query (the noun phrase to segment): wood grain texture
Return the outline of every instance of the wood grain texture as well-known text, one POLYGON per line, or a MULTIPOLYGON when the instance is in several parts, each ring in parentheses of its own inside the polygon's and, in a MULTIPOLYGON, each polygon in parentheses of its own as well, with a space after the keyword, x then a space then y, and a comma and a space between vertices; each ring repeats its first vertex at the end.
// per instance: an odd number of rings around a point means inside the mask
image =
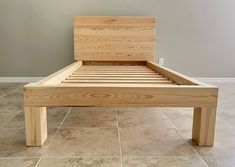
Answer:
POLYGON ((24 107, 25 119, 26 140, 26 145, 29 146, 41 146, 45 141, 47 137, 47 120, 46 107, 24 107))
POLYGON ((64 80, 62 82, 63 84, 70 83, 88 83, 98 84, 103 83, 118 84, 116 83, 125 84, 168 84, 166 85, 174 84, 173 82, 165 78, 161 75, 146 66, 140 65, 119 65, 111 66, 107 64, 107 65, 98 66, 96 65, 85 65, 81 66, 78 70, 74 72, 68 77, 64 80))
POLYGON ((165 67, 161 66, 154 62, 150 61, 149 61, 145 64, 149 67, 156 71, 160 74, 172 81, 178 84, 183 85, 205 85, 205 86, 208 84, 205 84, 196 80, 193 79, 189 77, 172 70, 165 67))
POLYGON ((217 90, 213 88, 178 86, 158 86, 158 84, 153 84, 149 87, 148 84, 142 84, 142 87, 137 84, 124 84, 123 87, 119 84, 114 85, 110 83, 105 86, 105 85, 98 86, 98 84, 94 84, 92 85, 86 84, 82 86, 76 83, 77 84, 57 87, 31 87, 26 89, 24 96, 25 106, 145 106, 186 107, 192 107, 207 106, 212 105, 216 102, 217 98, 217 90))
POLYGON ((41 146, 47 137, 46 112, 45 106, 120 106, 131 107, 138 106, 145 107, 149 106, 162 107, 194 107, 193 135, 193 139, 198 145, 205 146, 212 146, 214 142, 214 135, 216 111, 216 107, 218 96, 218 88, 214 86, 208 85, 192 79, 186 76, 164 67, 160 66, 153 62, 154 59, 155 27, 156 22, 154 17, 135 17, 113 16, 105 16, 101 17, 95 16, 74 16, 74 47, 75 59, 79 61, 49 76, 38 82, 29 84, 24 87, 24 97, 26 132, 26 144, 29 146, 41 146))
POLYGON ((216 106, 210 106, 208 107, 198 107, 194 108, 193 127, 192 134, 192 138, 198 145, 203 146, 213 146, 214 144, 215 123, 216 121, 216 106))
POLYGON ((135 17, 113 16, 74 16, 74 46, 75 60, 117 61, 137 61, 154 60, 155 40, 156 22, 154 17, 135 17))

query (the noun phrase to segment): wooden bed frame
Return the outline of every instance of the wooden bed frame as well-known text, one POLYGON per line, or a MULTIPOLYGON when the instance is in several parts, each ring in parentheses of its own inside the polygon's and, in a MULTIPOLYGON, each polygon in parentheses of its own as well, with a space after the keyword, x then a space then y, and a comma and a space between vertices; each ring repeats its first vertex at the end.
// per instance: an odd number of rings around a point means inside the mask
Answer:
POLYGON ((74 16, 74 50, 76 62, 53 74, 35 83, 31 83, 24 86, 24 103, 26 134, 26 146, 42 146, 47 137, 47 126, 46 107, 51 106, 115 106, 174 107, 194 107, 194 112, 192 138, 199 146, 213 146, 218 92, 218 87, 205 84, 154 63, 156 21, 154 17, 96 16, 98 17, 74 16))

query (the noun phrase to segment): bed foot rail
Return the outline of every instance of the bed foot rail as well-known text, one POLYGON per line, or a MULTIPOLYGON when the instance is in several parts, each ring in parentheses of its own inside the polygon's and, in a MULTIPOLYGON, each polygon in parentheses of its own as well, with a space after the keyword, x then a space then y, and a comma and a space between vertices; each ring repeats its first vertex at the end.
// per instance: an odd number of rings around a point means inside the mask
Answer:
POLYGON ((194 110, 193 122, 192 139, 197 144, 200 146, 213 146, 214 144, 215 123, 216 119, 216 107, 195 107, 194 110))
POLYGON ((46 107, 24 107, 25 117, 25 121, 26 139, 26 146, 42 146, 45 141, 47 138, 47 122, 46 107))

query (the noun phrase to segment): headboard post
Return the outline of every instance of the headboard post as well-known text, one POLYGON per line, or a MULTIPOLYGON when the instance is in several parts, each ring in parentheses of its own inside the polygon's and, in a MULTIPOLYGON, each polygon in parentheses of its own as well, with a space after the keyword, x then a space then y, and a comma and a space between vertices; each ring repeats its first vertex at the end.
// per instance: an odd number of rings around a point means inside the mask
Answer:
POLYGON ((153 61, 155 54, 155 41, 156 25, 156 21, 155 17, 145 17, 123 16, 74 16, 74 56, 75 60, 94 61, 153 61))

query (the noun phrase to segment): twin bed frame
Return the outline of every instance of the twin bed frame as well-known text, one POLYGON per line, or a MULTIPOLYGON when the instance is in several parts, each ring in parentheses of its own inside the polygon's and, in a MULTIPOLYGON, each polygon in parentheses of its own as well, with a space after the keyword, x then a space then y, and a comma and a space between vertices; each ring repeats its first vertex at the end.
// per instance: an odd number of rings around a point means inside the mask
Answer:
POLYGON ((46 107, 51 106, 121 106, 168 107, 194 107, 192 138, 199 146, 213 146, 218 92, 218 87, 205 84, 154 63, 156 21, 154 17, 144 17, 104 16, 98 17, 74 16, 74 50, 76 62, 53 74, 37 82, 28 84, 24 88, 24 103, 26 134, 26 146, 42 146, 47 137, 47 126, 46 107))

